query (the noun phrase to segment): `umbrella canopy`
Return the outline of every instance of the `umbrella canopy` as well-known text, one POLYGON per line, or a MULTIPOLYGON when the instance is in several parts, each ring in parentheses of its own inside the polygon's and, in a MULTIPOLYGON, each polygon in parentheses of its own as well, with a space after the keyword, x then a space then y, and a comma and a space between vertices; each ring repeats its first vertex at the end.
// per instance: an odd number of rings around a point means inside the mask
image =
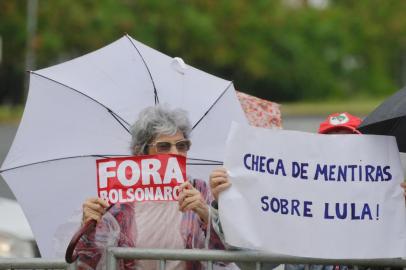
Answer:
POLYGON ((380 105, 371 113, 365 118, 358 129, 364 134, 368 134, 387 135, 395 136, 397 141, 398 147, 400 152, 406 152, 406 87, 404 87, 386 100, 380 105))
POLYGON ((153 49, 135 40, 129 36, 125 36, 106 47, 64 63, 30 73, 30 89, 24 113, 14 141, 0 171, 22 206, 30 224, 43 257, 52 257, 63 253, 72 234, 64 224, 71 222, 74 231, 79 226, 81 205, 87 197, 97 196, 96 179, 96 159, 100 157, 125 156, 130 155, 130 126, 135 120, 140 110, 148 106, 160 103, 167 103, 173 108, 182 108, 188 112, 193 128, 191 135, 193 145, 188 155, 188 173, 196 178, 207 179, 210 170, 222 163, 225 141, 231 121, 246 123, 246 119, 238 100, 232 83, 191 67, 178 58, 172 58, 153 49), (59 250, 54 244, 63 240, 59 250))

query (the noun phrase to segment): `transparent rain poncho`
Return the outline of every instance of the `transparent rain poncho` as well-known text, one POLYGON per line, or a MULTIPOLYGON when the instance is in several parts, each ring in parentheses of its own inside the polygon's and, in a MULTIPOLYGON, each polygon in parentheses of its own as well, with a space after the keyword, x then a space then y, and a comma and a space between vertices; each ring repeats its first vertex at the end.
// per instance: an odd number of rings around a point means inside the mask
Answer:
MULTIPOLYGON (((197 214, 191 211, 181 212, 177 201, 149 201, 145 202, 117 203, 107 212, 97 224, 96 228, 82 236, 75 248, 75 252, 79 255, 77 265, 82 269, 106 269, 106 253, 107 247, 126 247, 149 248, 182 249, 224 249, 224 245, 213 229, 201 220, 197 214)), ((119 269, 158 269, 159 261, 143 260, 126 260, 119 260, 119 269)), ((206 263, 195 261, 167 261, 165 269, 206 269, 206 263)), ((198 180, 191 181, 195 188, 200 191, 209 208, 211 197, 208 191, 206 183, 198 180)), ((234 264, 228 264, 217 262, 213 265, 215 269, 237 269, 234 264)))

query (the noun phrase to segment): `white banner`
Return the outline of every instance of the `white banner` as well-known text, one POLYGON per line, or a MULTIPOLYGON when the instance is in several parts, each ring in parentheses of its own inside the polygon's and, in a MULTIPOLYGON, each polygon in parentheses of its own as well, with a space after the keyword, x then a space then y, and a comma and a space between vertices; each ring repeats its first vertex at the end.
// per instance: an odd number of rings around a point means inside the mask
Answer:
POLYGON ((242 126, 234 123, 229 134, 224 165, 229 173, 232 186, 220 195, 219 204, 219 212, 227 243, 238 247, 263 250, 276 253, 304 257, 341 259, 348 258, 360 259, 405 257, 406 253, 406 218, 405 201, 400 183, 404 180, 396 142, 393 137, 364 135, 323 135, 292 131, 273 130, 242 126))

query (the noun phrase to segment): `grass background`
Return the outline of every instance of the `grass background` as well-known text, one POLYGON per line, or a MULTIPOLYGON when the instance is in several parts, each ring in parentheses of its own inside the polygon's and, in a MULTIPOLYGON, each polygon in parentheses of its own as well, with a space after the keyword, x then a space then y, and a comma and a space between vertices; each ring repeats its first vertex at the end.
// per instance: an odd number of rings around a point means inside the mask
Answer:
POLYGON ((22 116, 24 107, 22 106, 7 106, 4 105, 0 106, 0 124, 9 124, 13 123, 18 124, 22 116))
POLYGON ((383 102, 384 99, 354 99, 356 100, 344 101, 338 101, 308 102, 286 103, 281 104, 282 120, 284 117, 295 116, 326 116, 332 113, 339 112, 347 112, 356 116, 363 117, 367 115, 375 109, 379 105, 383 102))

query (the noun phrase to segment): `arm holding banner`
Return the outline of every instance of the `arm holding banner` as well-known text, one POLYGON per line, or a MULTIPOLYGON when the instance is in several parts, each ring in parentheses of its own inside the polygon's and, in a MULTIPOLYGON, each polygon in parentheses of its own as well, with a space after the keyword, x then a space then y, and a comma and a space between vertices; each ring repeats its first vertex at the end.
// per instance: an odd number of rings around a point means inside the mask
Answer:
POLYGON ((214 169, 210 175, 209 185, 214 198, 214 200, 211 204, 212 221, 212 225, 215 231, 219 236, 221 240, 227 249, 235 249, 226 243, 219 216, 218 211, 218 202, 219 194, 231 186, 231 182, 229 180, 226 168, 222 167, 218 168, 214 169))
POLYGON ((94 220, 98 222, 102 219, 102 215, 106 213, 106 208, 109 207, 109 203, 103 199, 99 198, 93 198, 95 197, 91 198, 88 198, 83 204, 82 209, 83 207, 82 224, 86 223, 90 220, 94 220))
POLYGON ((222 167, 213 170, 211 174, 210 175, 210 187, 215 201, 218 201, 218 197, 221 192, 225 190, 231 186, 231 182, 229 181, 226 168, 222 167))
MULTIPOLYGON (((223 167, 218 168, 214 169, 210 175, 210 179, 209 182, 212 195, 213 193, 214 200, 210 203, 211 211, 211 225, 217 236, 221 241, 225 248, 231 250, 241 250, 241 248, 235 247, 230 245, 226 243, 225 238, 220 219, 218 211, 218 200, 220 193, 232 186, 228 176, 227 169, 223 167)), ((254 266, 247 263, 240 262, 236 264, 242 269, 254 269, 254 266)), ((273 269, 278 266, 278 264, 264 263, 263 262, 262 269, 273 269)))
POLYGON ((178 201, 179 205, 179 209, 181 212, 192 211, 196 213, 204 224, 208 224, 208 208, 207 204, 202 195, 188 180, 180 186, 180 192, 178 201))
POLYGON ((205 181, 194 179, 192 182, 195 189, 198 190, 201 195, 204 202, 205 207, 207 207, 207 221, 204 221, 201 217, 198 221, 200 228, 203 230, 205 237, 208 237, 208 242, 206 248, 204 243, 199 244, 200 248, 219 249, 223 250, 225 247, 221 238, 217 233, 213 225, 208 223, 209 218, 208 215, 208 207, 211 203, 213 201, 213 197, 205 181))
MULTIPOLYGON (((83 235, 78 243, 76 250, 78 254, 78 269, 98 269, 100 261, 105 261, 106 249, 108 246, 135 247, 134 238, 135 240, 134 233, 131 229, 133 225, 134 208, 132 204, 115 204, 106 214, 102 216, 97 224, 96 228, 87 234, 83 235)), ((119 260, 120 269, 134 269, 136 261, 134 260, 119 260)))

